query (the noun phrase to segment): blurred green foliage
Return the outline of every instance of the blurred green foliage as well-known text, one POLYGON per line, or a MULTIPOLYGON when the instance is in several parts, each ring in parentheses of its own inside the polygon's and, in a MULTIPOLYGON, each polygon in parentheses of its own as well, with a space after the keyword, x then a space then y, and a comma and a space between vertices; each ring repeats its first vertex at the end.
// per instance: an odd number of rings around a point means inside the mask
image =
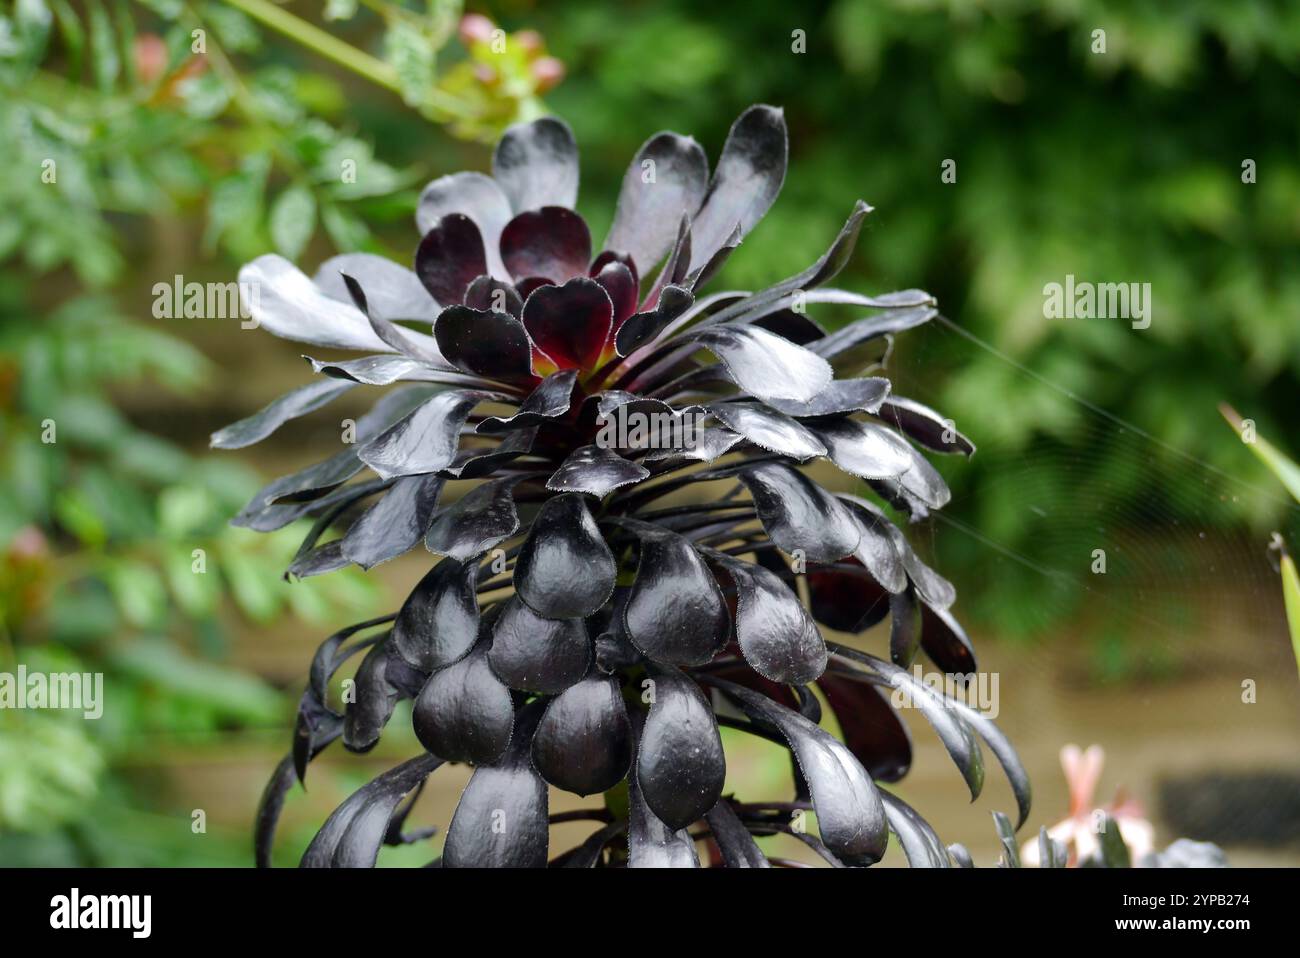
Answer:
MULTIPOLYGON (((1207 494, 1214 468, 1268 487, 1266 479, 1217 422, 1216 403, 1232 400, 1266 432, 1285 437, 1300 396, 1300 163, 1300 113, 1294 106, 1300 55, 1300 7, 1285 2, 1118 4, 1097 0, 838 0, 794 6, 729 0, 605 3, 576 0, 560 4, 507 3, 499 7, 544 32, 571 76, 548 100, 574 126, 583 152, 582 210, 601 237, 626 162, 647 133, 663 127, 693 134, 716 155, 731 119, 755 100, 783 105, 791 132, 791 166, 782 196, 715 283, 751 289, 785 277, 821 252, 859 196, 876 206, 842 286, 875 291, 921 286, 937 294, 944 314, 1006 355, 1002 359, 951 333, 924 330, 902 337, 891 369, 897 388, 951 415, 982 449, 969 463, 942 464, 955 492, 947 514, 1034 562, 1085 569, 1097 526, 1133 526, 1158 513, 1171 530, 1251 523, 1261 533, 1286 504, 1267 496, 1207 494), (1151 328, 1137 331, 1124 321, 1046 319, 1043 287, 1071 275, 1092 282, 1150 282, 1155 307, 1151 328), (1142 427, 1159 441, 1144 441, 1094 414, 1062 389, 1142 427), (1053 508, 1050 524, 1026 508, 1029 482, 1053 508), (1061 388, 1056 390, 1014 368, 1017 361, 1061 388), (941 182, 942 163, 955 160, 956 182, 941 182), (1255 183, 1243 183, 1243 162, 1254 161, 1255 183), (1105 30, 1105 52, 1096 52, 1096 30, 1105 30), (1206 464, 1195 467, 1161 442, 1206 464)), ((945 529, 937 538, 941 566, 965 582, 961 615, 1004 634, 1049 632, 1040 609, 1079 610, 1087 592, 1019 562, 1001 563, 996 576, 973 576, 989 559, 988 545, 945 529)))
POLYGON ((74 711, 0 710, 0 862, 7 864, 146 864, 247 862, 243 831, 194 844, 188 816, 166 811, 154 777, 138 774, 160 751, 286 723, 293 704, 262 680, 226 665, 233 628, 270 626, 290 615, 322 631, 377 610, 379 587, 358 571, 291 585, 281 575, 306 529, 297 523, 267 537, 227 524, 263 480, 234 459, 197 455, 136 425, 118 407, 124 389, 142 390, 152 407, 211 388, 217 371, 190 343, 121 307, 146 280, 137 267, 170 242, 169 222, 200 233, 200 249, 225 272, 270 249, 295 258, 319 235, 337 250, 380 249, 371 227, 409 214, 424 171, 383 163, 349 112, 347 93, 337 78, 311 69, 309 57, 321 55, 400 95, 399 110, 413 106, 462 136, 487 140, 513 119, 540 111, 537 92, 556 78, 537 35, 507 36, 483 21, 458 53, 448 49, 460 17, 459 3, 439 0, 417 8, 392 3, 330 4, 328 17, 382 38, 382 60, 271 4, 176 0, 15 0, 0 17, 0 134, 8 174, 0 182, 0 671, 103 673, 108 709, 94 722, 74 711), (481 69, 490 55, 498 61, 490 77, 481 69))

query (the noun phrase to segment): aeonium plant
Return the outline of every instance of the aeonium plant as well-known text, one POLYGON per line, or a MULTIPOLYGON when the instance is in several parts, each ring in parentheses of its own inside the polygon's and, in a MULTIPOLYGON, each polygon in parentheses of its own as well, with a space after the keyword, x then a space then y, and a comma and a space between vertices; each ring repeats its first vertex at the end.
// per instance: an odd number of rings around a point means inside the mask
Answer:
POLYGON ((673 132, 652 136, 629 165, 612 227, 598 254, 577 212, 578 153, 570 128, 552 117, 510 128, 494 151, 492 175, 463 172, 432 181, 420 197, 414 271, 367 253, 333 257, 311 279, 276 255, 247 264, 239 278, 259 290, 253 313, 264 329, 288 339, 365 354, 345 361, 309 360, 320 378, 214 435, 215 445, 236 448, 265 438, 284 422, 355 388, 387 387, 340 452, 263 488, 234 521, 271 530, 305 514, 317 520, 288 572, 315 576, 355 563, 367 569, 423 545, 439 559, 395 614, 339 630, 315 654, 290 751, 267 786, 257 819, 256 856, 266 865, 284 797, 314 757, 337 739, 356 753, 373 748, 402 698, 412 699, 413 730, 425 750, 359 789, 328 818, 301 859, 304 866, 373 866, 383 843, 410 842, 403 823, 426 778, 447 762, 474 766, 444 839, 441 866, 768 866, 754 836, 792 833, 832 865, 867 866, 882 859, 891 829, 912 865, 947 867, 954 859, 925 820, 884 786, 906 774, 913 756, 894 690, 933 724, 974 798, 983 786, 982 738, 1007 771, 1024 821, 1031 801, 1027 777, 1012 747, 984 714, 943 696, 905 670, 922 651, 944 673, 973 673, 975 654, 950 610, 954 588, 922 561, 876 501, 823 488, 800 468, 823 457, 900 513, 919 519, 948 501, 947 486, 921 452, 972 454, 974 446, 933 410, 892 393, 885 377, 858 375, 901 332, 936 316, 933 297, 916 289, 871 296, 825 287, 849 258, 869 206, 859 201, 824 255, 809 267, 759 292, 703 292, 705 285, 775 200, 786 174, 787 135, 781 110, 755 105, 734 123, 711 178, 701 145, 673 132), (786 745, 793 757, 793 793, 773 800, 728 794, 720 725, 786 745), (551 848, 548 786, 605 800, 589 811, 592 835, 575 849, 551 848), (857 633, 890 617, 889 652, 880 656, 824 640, 818 626, 857 633), (829 334, 806 315, 812 303, 851 304, 869 314, 829 334), (341 710, 327 693, 332 675, 359 653, 353 693, 341 710), (821 728, 823 697, 842 729, 842 741, 821 728))

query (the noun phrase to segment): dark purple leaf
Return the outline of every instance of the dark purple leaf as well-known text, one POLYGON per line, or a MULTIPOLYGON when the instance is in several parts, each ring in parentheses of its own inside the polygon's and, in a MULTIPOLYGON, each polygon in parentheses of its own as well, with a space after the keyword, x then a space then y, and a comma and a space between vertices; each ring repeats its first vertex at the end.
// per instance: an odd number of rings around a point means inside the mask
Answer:
POLYGON ((898 396, 890 396, 878 409, 879 418, 895 426, 916 442, 928 449, 939 453, 973 455, 976 451, 973 443, 955 429, 955 425, 935 411, 915 401, 898 396))
POLYGON ((657 298, 655 306, 647 311, 636 313, 625 320, 618 327, 614 343, 620 356, 626 356, 642 345, 651 341, 673 321, 684 313, 694 302, 694 297, 690 290, 678 285, 669 285, 664 288, 657 298))
POLYGON ((482 237, 491 274, 500 279, 508 278, 498 252, 499 241, 502 230, 512 215, 509 200, 495 180, 479 172, 458 172, 432 181, 422 191, 416 211, 416 222, 421 236, 427 234, 446 215, 455 213, 464 214, 475 223, 482 237))
POLYGON ((893 663, 903 668, 909 668, 914 660, 922 639, 922 627, 921 606, 912 587, 902 592, 891 595, 889 600, 891 624, 890 639, 890 655, 893 663))
POLYGON ((729 803, 721 799, 706 815, 710 831, 728 868, 771 868, 770 864, 757 845, 749 831, 737 816, 729 803))
POLYGON ((735 584, 738 600, 735 627, 738 644, 747 663, 764 677, 780 683, 803 685, 818 677, 825 669, 828 655, 825 644, 815 624, 798 598, 775 574, 761 566, 717 554, 720 563, 735 584))
POLYGON ((981 751, 971 726, 959 712, 952 707, 951 700, 934 692, 924 683, 905 670, 869 654, 835 643, 828 643, 832 654, 850 664, 863 664, 875 671, 903 696, 909 705, 919 709, 935 730, 968 785, 972 800, 978 798, 984 783, 984 769, 981 751))
POLYGON ((472 309, 507 313, 517 319, 522 313, 523 298, 513 284, 484 275, 477 278, 471 283, 466 292, 465 305, 472 309))
POLYGON ((858 671, 833 663, 817 682, 839 724, 843 740, 874 780, 889 782, 899 781, 905 776, 912 763, 912 741, 906 726, 881 692, 858 671))
POLYGON ((541 425, 547 420, 559 418, 570 409, 573 389, 577 376, 577 370, 562 370, 545 378, 524 401, 514 415, 505 418, 495 417, 485 418, 475 430, 480 433, 492 434, 541 425))
POLYGON ((950 866, 946 848, 933 829, 912 807, 888 792, 882 792, 890 828, 898 839, 911 868, 946 868, 950 866))
POLYGON ((437 394, 360 448, 355 455, 382 477, 386 478, 435 472, 451 464, 457 449, 460 431, 474 406, 486 400, 502 401, 498 394, 475 390, 450 390, 437 394))
POLYGON ((506 226, 501 235, 501 256, 510 274, 516 281, 534 277, 543 277, 559 284, 577 276, 586 276, 591 259, 591 237, 586 223, 578 213, 561 206, 547 206, 519 213, 506 226))
POLYGON ((603 266, 594 276, 596 282, 602 286, 610 297, 613 307, 613 325, 616 330, 622 323, 636 312, 639 293, 636 279, 630 269, 621 262, 614 261, 603 266))
POLYGON ((488 272, 482 235, 472 219, 462 213, 451 213, 446 215, 424 234, 415 252, 415 272, 424 286, 439 304, 445 307, 464 303, 467 289, 476 278, 488 272))
POLYGON ((919 602, 921 617, 920 637, 922 646, 926 654, 942 672, 952 675, 969 675, 975 673, 978 667, 973 647, 963 628, 949 611, 919 602))
POLYGON ((835 855, 850 865, 869 865, 879 861, 885 852, 887 841, 887 819, 880 793, 862 766, 845 745, 798 713, 782 707, 765 696, 724 680, 710 677, 710 681, 736 701, 751 719, 774 726, 786 738, 810 787, 821 839, 835 855))
POLYGON ((593 369, 599 361, 611 329, 612 307, 609 297, 600 285, 584 276, 571 279, 562 286, 545 286, 536 290, 524 304, 523 323, 536 348, 560 368, 593 369))
POLYGON ((882 621, 889 612, 891 594, 855 562, 850 562, 810 566, 806 574, 810 600, 809 606, 815 620, 837 631, 859 633, 882 621))
POLYGON ((343 732, 344 746, 351 751, 364 752, 374 747, 402 694, 388 678, 388 672, 392 659, 391 637, 372 646, 357 669, 353 686, 354 700, 347 702, 343 732))

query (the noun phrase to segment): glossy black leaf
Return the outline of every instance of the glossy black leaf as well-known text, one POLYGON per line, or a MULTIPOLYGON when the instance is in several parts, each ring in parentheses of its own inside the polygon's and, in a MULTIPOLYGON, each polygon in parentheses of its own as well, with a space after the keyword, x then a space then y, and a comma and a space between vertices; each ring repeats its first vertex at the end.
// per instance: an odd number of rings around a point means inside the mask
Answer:
POLYGON ((768 331, 750 326, 716 326, 695 333, 694 338, 718 357, 738 385, 751 394, 763 400, 784 399, 805 402, 811 401, 829 386, 834 376, 830 365, 807 347, 798 346, 768 331))
POLYGON ((637 753, 637 777, 643 798, 656 817, 672 830, 683 829, 706 814, 718 801, 725 783, 726 763, 719 731, 711 707, 694 681, 677 669, 657 664, 650 669, 653 692, 649 712, 645 719, 637 753))
POLYGON ((549 703, 533 737, 531 751, 534 766, 546 781, 562 789, 584 796, 609 790, 626 776, 632 757, 631 727, 618 678, 593 673, 564 691, 549 703))
POLYGON ((212 434, 210 443, 213 448, 234 449, 250 446, 269 436, 287 421, 300 417, 320 408, 351 389, 356 384, 345 380, 327 379, 312 382, 284 394, 251 416, 227 426, 212 434))
POLYGON ((643 466, 624 458, 612 450, 595 445, 578 447, 567 456, 560 466, 546 481, 546 488, 553 491, 584 493, 600 498, 621 487, 636 483, 648 477, 651 473, 643 466))
POLYGON ((692 223, 694 253, 691 262, 691 270, 702 267, 738 226, 742 237, 754 227, 774 202, 784 181, 788 152, 786 127, 782 110, 770 106, 758 105, 749 108, 734 122, 725 143, 706 196, 692 223))
POLYGON ((488 659, 496 675, 512 689, 545 694, 557 694, 573 686, 588 672, 592 658, 592 646, 584 619, 553 620, 540 617, 513 595, 505 603, 494 625, 493 640, 488 659))
POLYGON ((357 359, 332 362, 305 357, 312 366, 313 372, 334 378, 369 385, 387 385, 401 380, 420 381, 444 381, 439 370, 435 370, 427 364, 408 356, 391 354, 381 354, 357 359))
POLYGON ((428 550, 465 562, 483 554, 514 534, 518 530, 520 523, 513 496, 513 489, 519 479, 512 477, 506 477, 477 485, 440 513, 429 527, 425 539, 428 550))
POLYGON ((390 718, 401 694, 387 676, 393 653, 391 638, 373 645, 363 659, 354 677, 353 699, 347 703, 343 731, 344 746, 351 751, 364 752, 374 747, 390 718))
POLYGON ((725 865, 730 868, 771 868, 770 864, 757 845, 749 831, 728 802, 721 800, 708 812, 706 817, 712 837, 717 844, 725 865))
POLYGON ((708 410, 727 427, 751 442, 769 451, 802 461, 826 454, 827 449, 814 433, 791 417, 757 403, 712 403, 707 406, 708 410))
POLYGON ((1032 788, 1028 774, 1013 745, 997 725, 983 713, 957 700, 948 700, 948 705, 962 716, 992 751, 1002 767, 1011 786, 1018 808, 1017 830, 1025 825, 1032 806, 1032 788))
POLYGON ((343 554, 341 540, 334 540, 325 544, 304 550, 298 554, 285 572, 285 580, 308 578, 340 570, 348 565, 350 560, 343 554))
POLYGON ((671 322, 683 314, 694 302, 693 292, 681 286, 671 285, 665 287, 657 297, 655 306, 651 309, 633 314, 620 324, 615 336, 615 346, 619 356, 626 356, 659 335, 671 322))
POLYGON ((445 557, 424 577, 405 601, 394 624, 393 643, 404 660, 427 673, 453 663, 470 651, 479 635, 479 612, 475 590, 479 565, 445 557))
POLYGON ((893 310, 852 322, 822 339, 810 344, 808 348, 825 359, 841 359, 851 353, 856 353, 862 345, 884 336, 904 331, 924 324, 939 314, 933 306, 917 306, 905 309, 893 310))
POLYGON ((367 569, 404 554, 420 542, 430 525, 444 482, 440 477, 428 475, 406 477, 396 480, 385 495, 353 524, 341 542, 342 555, 349 561, 367 569))
POLYGON ((910 547, 902 533, 888 519, 885 515, 865 500, 853 496, 841 495, 840 500, 845 502, 859 527, 860 539, 854 555, 880 586, 892 593, 902 592, 907 586, 908 580, 902 556, 904 551, 911 553, 910 547))
POLYGON ((798 417, 814 417, 859 411, 876 412, 889 394, 890 380, 880 377, 834 380, 820 393, 807 403, 780 399, 768 399, 767 404, 787 415, 798 417))
POLYGON ((883 677, 908 705, 921 711, 934 729, 965 780, 970 791, 972 801, 980 795, 984 781, 984 769, 982 755, 972 727, 955 706, 956 702, 934 692, 924 683, 905 670, 869 654, 834 643, 828 643, 832 654, 851 664, 856 663, 864 664, 883 677))
POLYGON ((433 328, 439 348, 445 358, 459 369, 481 376, 510 379, 528 376, 531 366, 531 349, 528 336, 520 320, 506 312, 477 309, 462 305, 448 307, 439 314, 433 328))
POLYGON ((486 641, 480 641, 469 654, 431 675, 415 699, 413 713, 413 724, 417 738, 430 752, 450 761, 479 765, 490 764, 500 759, 509 744, 515 717, 510 691, 494 674, 488 663, 486 641))
POLYGON ((892 594, 889 599, 891 624, 890 639, 890 656, 894 664, 904 668, 910 668, 923 639, 923 630, 922 605, 918 600, 913 589, 909 588, 899 593, 892 594))
POLYGON ((386 352, 392 350, 373 331, 367 318, 350 303, 342 302, 327 295, 292 263, 277 254, 266 254, 245 265, 239 270, 238 279, 240 289, 255 289, 259 294, 245 305, 258 326, 278 337, 325 347, 373 352, 386 352))
POLYGON ((537 426, 562 416, 570 409, 573 390, 577 377, 577 370, 570 369, 553 373, 541 381, 518 408, 517 412, 508 417, 486 417, 475 430, 480 433, 493 434, 537 426))
POLYGON ((862 478, 900 477, 914 466, 917 455, 906 442, 894 433, 876 424, 845 418, 818 422, 810 428, 824 442, 832 462, 847 473, 862 478))
POLYGON ((576 200, 579 177, 577 146, 569 126, 556 117, 544 117, 530 122, 516 124, 507 129, 495 148, 492 163, 493 176, 508 198, 515 213, 547 206, 572 207, 576 200))
POLYGON ((821 675, 826 666, 828 655, 825 644, 814 622, 796 595, 775 574, 759 565, 728 558, 720 562, 735 584, 738 600, 735 627, 737 641, 747 663, 763 676, 774 681, 796 685, 804 685, 821 675))
POLYGON ((693 839, 685 829, 672 829, 657 817, 643 798, 637 775, 633 774, 629 778, 628 864, 630 868, 699 868, 700 864, 693 839))
POLYGON ((372 315, 386 321, 406 320, 431 322, 439 307, 413 271, 382 256, 363 252, 338 254, 324 261, 317 270, 313 281, 324 294, 342 303, 353 303, 354 299, 344 279, 345 275, 352 277, 366 290, 368 304, 372 315))
POLYGON ((404 796, 422 783, 443 762, 440 758, 425 754, 409 760, 383 774, 354 793, 330 815, 307 849, 301 861, 301 867, 373 867, 388 830, 389 821, 404 796))
POLYGON ((642 275, 647 275, 673 244, 681 218, 695 214, 707 190, 708 180, 707 158, 703 149, 694 139, 669 132, 659 132, 646 141, 630 164, 623 179, 615 214, 604 248, 625 251, 631 255, 642 275), (646 177, 653 170, 653 178, 646 177))
POLYGON ((370 308, 367 296, 360 282, 349 274, 343 274, 341 278, 354 305, 367 319, 376 335, 387 345, 395 351, 437 368, 447 368, 448 364, 437 348, 424 334, 418 334, 386 318, 380 313, 370 308))
POLYGON ((788 742, 810 787, 821 839, 835 855, 850 865, 868 865, 879 861, 885 852, 887 841, 887 819, 880 793, 862 766, 845 745, 798 713, 782 707, 765 696, 724 680, 709 678, 710 682, 719 687, 753 719, 775 727, 788 742))
POLYGON ((641 542, 636 576, 624 612, 624 623, 629 638, 636 647, 656 661, 684 665, 699 665, 710 661, 726 643, 730 632, 730 622, 724 600, 714 578, 692 544, 684 537, 645 523, 637 523, 635 528, 641 542))
POLYGON ((968 438, 957 431, 953 423, 923 404, 898 396, 891 396, 879 406, 878 414, 881 419, 895 426, 913 440, 926 448, 940 453, 973 455, 976 450, 974 445, 968 438))
POLYGON ((773 542, 787 554, 799 553, 810 562, 830 562, 851 554, 857 546, 861 535, 857 522, 844 504, 797 470, 780 463, 765 463, 743 470, 738 476, 751 493, 758 515, 773 542))
POLYGON ((897 797, 887 792, 882 793, 890 828, 898 838, 910 866, 914 868, 949 868, 949 861, 947 849, 927 821, 910 806, 897 797))
POLYGON ((516 562, 514 584, 519 597, 541 616, 553 619, 581 618, 592 614, 608 599, 614 588, 616 572, 615 561, 581 495, 576 493, 563 493, 548 500, 541 508, 516 562))
POLYGON ((543 702, 534 702, 521 708, 516 716, 514 734, 504 756, 494 765, 479 766, 474 772, 460 799, 447 832, 442 861, 443 867, 546 867, 549 846, 548 795, 546 783, 533 767, 530 756, 531 742, 543 702))
POLYGON ((461 429, 473 407, 484 400, 499 398, 495 394, 474 390, 450 390, 437 394, 360 448, 356 455, 383 478, 435 472, 451 464, 456 453, 461 429))

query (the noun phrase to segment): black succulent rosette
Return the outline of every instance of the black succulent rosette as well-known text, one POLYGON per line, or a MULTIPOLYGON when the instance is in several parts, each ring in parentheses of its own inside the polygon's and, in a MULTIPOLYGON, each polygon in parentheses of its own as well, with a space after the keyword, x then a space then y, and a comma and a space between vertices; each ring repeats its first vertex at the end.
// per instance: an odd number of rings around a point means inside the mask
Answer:
POLYGON ((906 670, 921 651, 944 673, 972 673, 976 658, 950 608, 956 595, 873 500, 825 490, 799 467, 823 457, 914 520, 948 501, 945 483, 919 450, 970 455, 974 446, 935 411, 891 393, 888 379, 859 373, 880 363, 894 335, 934 317, 934 299, 918 289, 868 296, 825 287, 848 260, 869 207, 860 201, 824 255, 806 269, 760 292, 701 292, 776 198, 786 173, 787 133, 780 110, 755 105, 734 123, 711 179, 701 145, 669 131, 650 137, 627 169, 610 234, 595 257, 587 224, 572 209, 578 189, 578 150, 566 124, 551 117, 510 128, 495 150, 492 176, 466 171, 431 182, 420 198, 414 272, 369 253, 334 256, 310 279, 277 255, 260 257, 241 270, 261 326, 281 337, 366 354, 346 361, 309 360, 320 378, 215 435, 213 444, 233 449, 264 439, 280 425, 358 387, 387 387, 341 452, 262 488, 234 522, 267 531, 308 515, 317 520, 288 573, 317 576, 353 563, 368 569, 423 544, 439 558, 396 614, 341 630, 319 647, 301 703, 292 750, 268 784, 257 821, 257 860, 266 864, 284 796, 315 755, 339 738, 353 752, 373 748, 400 699, 412 698, 414 731, 426 750, 360 789, 328 818, 302 859, 305 866, 374 865, 382 843, 402 842, 405 816, 427 777, 447 761, 475 767, 446 834, 441 866, 697 866, 704 860, 738 866, 768 865, 753 836, 791 832, 834 865, 878 862, 893 830, 912 865, 949 866, 951 855, 923 818, 879 783, 897 782, 911 766, 911 738, 888 693, 898 689, 933 724, 975 797, 983 786, 982 738, 1007 771, 1024 819, 1030 786, 1014 751, 985 715, 936 693, 906 670), (721 725, 785 744, 793 755, 794 794, 772 803, 728 795, 721 725), (548 786, 603 798, 590 839, 568 852, 550 848, 548 786), (890 616, 887 658, 824 641, 817 625, 857 633, 890 616), (868 314, 829 334, 808 316, 807 305, 854 305, 868 314), (326 695, 332 675, 358 654, 354 698, 341 713, 326 695), (843 741, 820 728, 823 698, 839 722, 843 741), (792 815, 814 810, 816 830, 798 827, 792 815))

